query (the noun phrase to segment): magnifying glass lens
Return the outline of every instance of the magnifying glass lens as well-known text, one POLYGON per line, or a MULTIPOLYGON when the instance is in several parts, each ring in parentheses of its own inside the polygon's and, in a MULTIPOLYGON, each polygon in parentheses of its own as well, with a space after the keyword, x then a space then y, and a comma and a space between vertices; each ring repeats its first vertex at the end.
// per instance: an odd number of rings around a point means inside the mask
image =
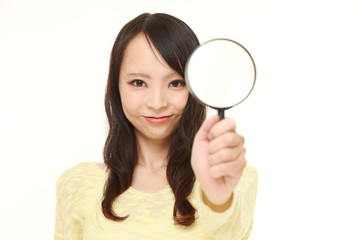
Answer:
POLYGON ((228 39, 215 39, 204 43, 197 48, 190 57, 187 63, 185 71, 185 78, 189 89, 196 99, 214 109, 222 110, 230 108, 245 100, 252 90, 254 86, 256 74, 255 65, 253 60, 250 54, 243 46, 238 43, 228 39))

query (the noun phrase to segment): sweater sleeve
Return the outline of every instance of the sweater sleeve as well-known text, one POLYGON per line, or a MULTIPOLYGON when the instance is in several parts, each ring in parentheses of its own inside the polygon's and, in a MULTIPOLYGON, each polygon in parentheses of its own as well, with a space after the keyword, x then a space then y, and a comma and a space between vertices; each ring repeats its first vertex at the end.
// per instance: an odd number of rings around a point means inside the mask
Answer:
POLYGON ((238 185, 234 190, 233 200, 230 207, 224 212, 220 213, 212 211, 203 201, 201 191, 199 184, 195 184, 194 200, 196 205, 201 226, 208 235, 217 240, 248 240, 252 230, 254 210, 257 193, 258 175, 256 169, 248 165, 247 165, 244 170, 243 174, 238 185))
POLYGON ((81 205, 81 191, 86 183, 84 180, 84 171, 86 168, 86 163, 80 163, 61 174, 57 181, 56 188, 56 214, 55 231, 54 236, 55 240, 78 240, 82 239, 81 234, 81 214, 79 213, 79 209, 81 205))

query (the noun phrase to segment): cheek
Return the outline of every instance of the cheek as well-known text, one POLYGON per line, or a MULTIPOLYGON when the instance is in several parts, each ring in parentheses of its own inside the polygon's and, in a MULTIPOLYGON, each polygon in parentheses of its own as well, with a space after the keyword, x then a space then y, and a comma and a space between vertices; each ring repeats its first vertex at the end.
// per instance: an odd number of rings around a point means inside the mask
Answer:
POLYGON ((187 91, 185 92, 180 96, 179 97, 176 102, 176 105, 178 109, 182 111, 185 107, 187 103, 189 96, 189 92, 187 91))
POLYGON ((134 95, 128 93, 130 92, 126 91, 121 91, 120 89, 120 96, 123 110, 127 118, 129 118, 129 115, 132 115, 136 113, 138 106, 139 102, 138 99, 135 98, 134 95))

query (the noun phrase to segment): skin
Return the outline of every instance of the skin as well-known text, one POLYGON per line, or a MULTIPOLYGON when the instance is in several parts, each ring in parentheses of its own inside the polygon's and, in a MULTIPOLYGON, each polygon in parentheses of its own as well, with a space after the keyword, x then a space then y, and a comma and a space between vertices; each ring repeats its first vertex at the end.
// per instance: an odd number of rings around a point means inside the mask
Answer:
POLYGON ((243 171, 246 165, 244 142, 244 138, 236 132, 236 125, 234 120, 227 118, 220 121, 219 117, 216 114, 205 121, 195 136, 192 152, 192 157, 191 162, 196 178, 199 182, 203 191, 204 202, 214 210, 219 212, 224 211, 231 205, 233 190, 239 182, 243 171))
MULTIPOLYGON (((178 123, 180 117, 188 100, 189 92, 182 77, 169 67, 157 50, 148 42, 143 34, 138 34, 127 46, 120 72, 119 87, 124 112, 129 121, 135 126, 139 149, 139 164, 135 169, 133 178, 132 187, 146 193, 155 193, 168 185, 166 177, 166 158, 169 147, 169 140, 178 123), (149 117, 162 117, 167 116, 168 120, 160 124, 155 124, 145 119, 149 117)), ((221 120, 216 115, 205 121, 195 136, 192 153, 191 165, 202 189, 204 203, 210 206, 215 211, 225 211, 231 204, 233 190, 239 182, 241 175, 246 164, 245 156, 244 139, 241 135, 237 134, 235 121, 229 118, 221 120)))
POLYGON ((119 87, 124 112, 128 120, 133 124, 138 142, 139 164, 135 169, 133 178, 132 187, 147 193, 155 193, 168 185, 166 177, 166 157, 168 152, 171 135, 176 127, 188 100, 189 92, 181 75, 171 68, 168 65, 156 49, 148 42, 143 34, 139 34, 134 39, 130 41, 126 49, 120 72, 119 87), (166 122, 159 124, 155 124, 148 121, 147 118, 152 117, 164 117, 168 117, 166 122))

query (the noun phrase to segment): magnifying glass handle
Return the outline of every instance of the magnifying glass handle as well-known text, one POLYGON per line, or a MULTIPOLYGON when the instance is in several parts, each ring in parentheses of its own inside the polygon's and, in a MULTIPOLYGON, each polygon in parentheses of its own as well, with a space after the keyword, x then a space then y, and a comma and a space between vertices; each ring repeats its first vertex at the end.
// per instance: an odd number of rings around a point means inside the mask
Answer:
POLYGON ((221 119, 219 120, 224 119, 225 115, 225 110, 223 109, 218 109, 218 114, 220 118, 221 119))

